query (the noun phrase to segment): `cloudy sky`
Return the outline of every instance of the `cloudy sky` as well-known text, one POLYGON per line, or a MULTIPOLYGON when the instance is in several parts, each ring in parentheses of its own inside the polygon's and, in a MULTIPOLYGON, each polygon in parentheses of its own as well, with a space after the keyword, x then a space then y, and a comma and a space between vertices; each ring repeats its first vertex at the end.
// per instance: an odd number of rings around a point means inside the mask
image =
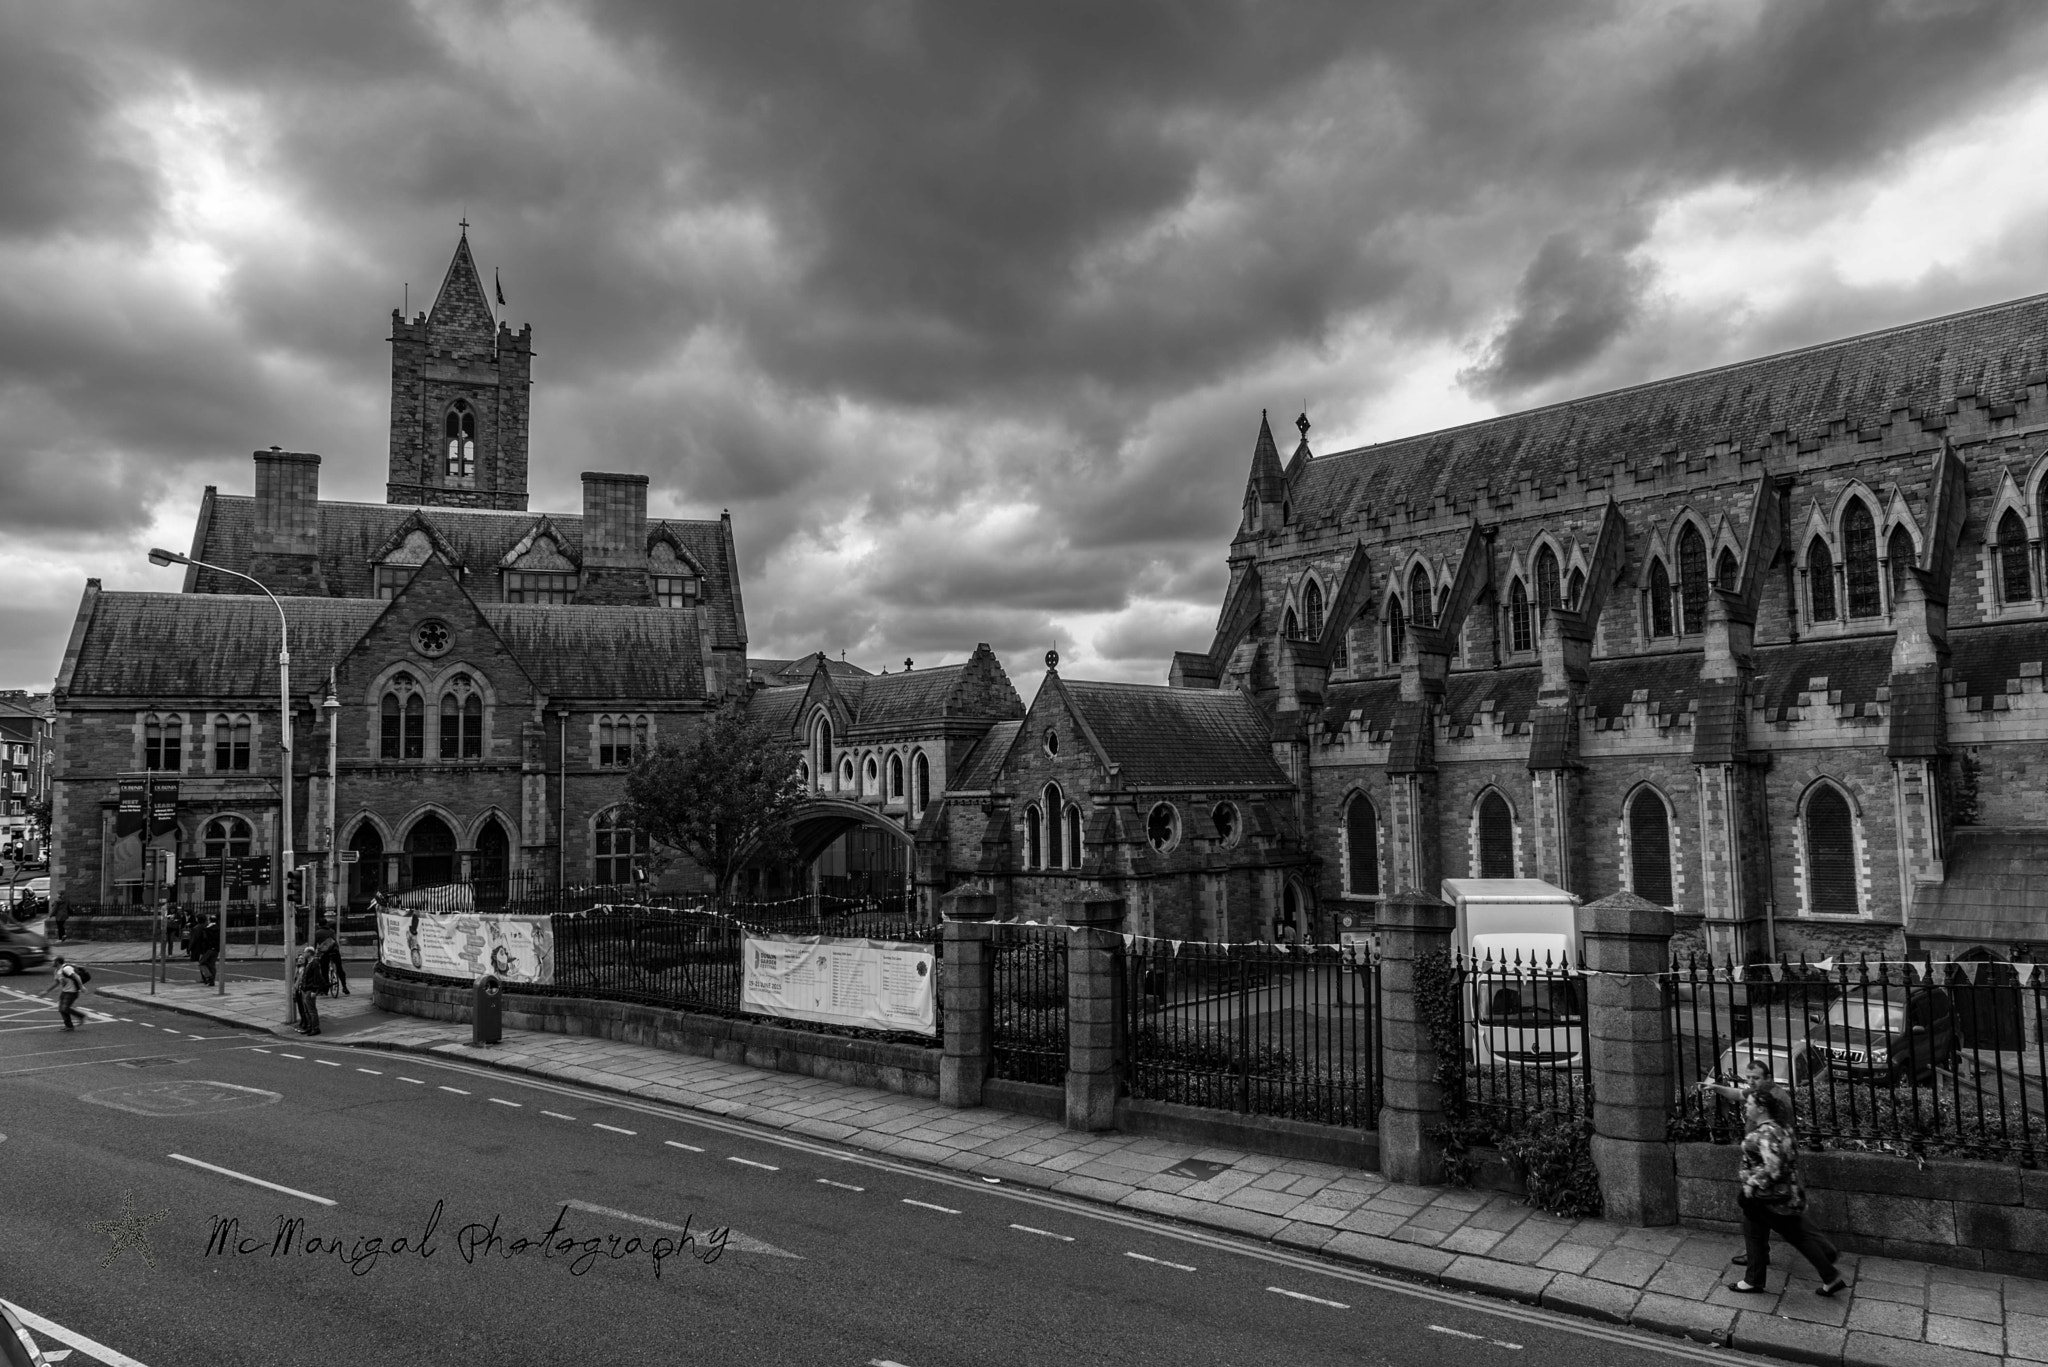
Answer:
POLYGON ((1281 429, 1306 405, 1321 452, 2048 289, 2048 5, 1944 0, 1677 3, 1139 3, 461 3, 0 0, 0 687, 48 688, 86 575, 115 588, 175 588, 143 549, 188 544, 202 487, 247 492, 255 447, 321 451, 327 497, 382 501, 391 309, 432 299, 465 214, 483 271, 501 271, 512 321, 535 326, 532 506, 576 510, 583 468, 648 471, 655 511, 736 518, 755 655, 826 648, 872 666, 951 661, 989 640, 1028 693, 1048 645, 1073 675, 1161 681, 1172 649, 1207 647, 1260 409, 1281 429))

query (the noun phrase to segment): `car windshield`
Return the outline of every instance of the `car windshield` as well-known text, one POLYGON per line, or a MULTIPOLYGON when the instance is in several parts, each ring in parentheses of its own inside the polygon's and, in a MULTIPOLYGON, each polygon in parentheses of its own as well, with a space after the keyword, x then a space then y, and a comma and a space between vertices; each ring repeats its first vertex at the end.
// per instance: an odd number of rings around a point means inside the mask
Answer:
POLYGON ((1835 1004, 1828 1013, 1828 1024, 1838 1028, 1887 1033, 1904 1030, 1906 1022, 1906 1006, 1902 1003, 1889 1003, 1864 997, 1850 997, 1835 1004))
POLYGON ((1573 986, 1569 981, 1550 982, 1525 980, 1515 985, 1496 983, 1490 985, 1485 998, 1486 1006, 1482 1018, 1483 1023, 1498 1026, 1535 1026, 1575 1024, 1581 1015, 1573 986))

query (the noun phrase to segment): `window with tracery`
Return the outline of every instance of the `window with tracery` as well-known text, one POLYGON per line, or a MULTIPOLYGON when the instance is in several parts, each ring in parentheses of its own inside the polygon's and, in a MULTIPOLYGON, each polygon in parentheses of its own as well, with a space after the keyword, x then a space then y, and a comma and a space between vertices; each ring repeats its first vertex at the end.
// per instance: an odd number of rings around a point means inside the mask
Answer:
POLYGON ((597 761, 600 768, 626 768, 648 752, 650 744, 650 722, 645 715, 600 714, 597 724, 597 761))
POLYGON ((1807 576, 1811 618, 1815 622, 1836 620, 1837 612, 1834 563, 1832 554, 1825 540, 1816 535, 1810 543, 1807 559, 1807 576))
POLYGON ((1434 597, 1427 572, 1419 564, 1411 572, 1409 583, 1409 612, 1412 625, 1426 628, 1432 625, 1433 617, 1434 597))
POLYGON ((1662 560, 1658 558, 1651 563, 1648 594, 1650 617, 1650 629, 1652 637, 1668 637, 1674 635, 1673 597, 1668 573, 1662 560))
POLYGON ((465 672, 454 675, 443 693, 440 704, 440 757, 445 760, 482 758, 483 752, 483 705, 481 692, 471 675, 465 672))
POLYGON ((1546 545, 1540 548, 1535 559, 1535 578, 1538 605, 1545 609, 1562 606, 1562 597, 1559 563, 1553 550, 1546 545))
POLYGON ((1303 593, 1303 634, 1309 640, 1320 640, 1323 631, 1325 610, 1323 593, 1318 584, 1311 579, 1303 593))
POLYGON ((144 768, 151 771, 180 772, 183 766, 183 718, 175 713, 151 713, 144 718, 144 768))
POLYGON ((2007 604, 2028 601, 2033 595, 2028 550, 2028 540, 2024 523, 2016 511, 2008 509, 1998 523, 1996 548, 2000 571, 2001 600, 2007 604))
MULTIPOLYGON (((247 821, 237 816, 221 816, 207 823, 202 836, 203 856, 209 859, 237 858, 242 860, 252 855, 251 829, 247 821)), ((207 902, 218 902, 223 892, 223 873, 205 874, 203 896, 207 902)), ((240 881, 230 879, 229 887, 241 886, 240 881)))
POLYGON ((601 884, 619 884, 633 881, 635 871, 648 851, 646 835, 631 823, 626 807, 619 805, 607 809, 598 815, 593 831, 594 881, 601 884))
POLYGON ((248 772, 252 765, 252 720, 247 714, 234 715, 220 714, 214 718, 214 768, 216 772, 248 772))
POLYGON ((1697 527, 1687 524, 1681 532, 1678 544, 1680 614, 1679 630, 1683 635, 1699 634, 1704 630, 1709 586, 1705 540, 1697 527))
POLYGON ((475 460, 476 416, 468 401, 458 399, 449 408, 444 419, 444 433, 446 458, 445 471, 447 477, 453 479, 468 479, 474 476, 475 460))
POLYGON ((1518 576, 1512 582, 1509 593, 1510 650, 1521 652, 1533 649, 1532 608, 1524 581, 1518 576))
POLYGON ((424 759, 424 701, 418 681, 408 672, 400 671, 387 684, 380 701, 380 752, 382 759, 424 759))
POLYGON ((1842 520, 1842 539, 1848 616, 1853 620, 1880 616, 1883 610, 1874 520, 1867 507, 1859 500, 1852 500, 1842 520))

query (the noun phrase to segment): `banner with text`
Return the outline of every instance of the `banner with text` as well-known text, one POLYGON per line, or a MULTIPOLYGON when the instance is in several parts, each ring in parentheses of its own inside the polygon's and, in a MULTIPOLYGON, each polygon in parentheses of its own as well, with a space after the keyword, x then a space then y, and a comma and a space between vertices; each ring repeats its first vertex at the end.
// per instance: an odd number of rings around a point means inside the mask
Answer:
POLYGON ((378 916, 381 961, 389 966, 471 981, 491 972, 507 985, 553 983, 555 958, 549 917, 481 914, 438 914, 384 909, 378 916))
POLYGON ((866 1028, 937 1035, 935 953, 931 946, 877 940, 749 935, 745 938, 741 1010, 782 1017, 866 1028))

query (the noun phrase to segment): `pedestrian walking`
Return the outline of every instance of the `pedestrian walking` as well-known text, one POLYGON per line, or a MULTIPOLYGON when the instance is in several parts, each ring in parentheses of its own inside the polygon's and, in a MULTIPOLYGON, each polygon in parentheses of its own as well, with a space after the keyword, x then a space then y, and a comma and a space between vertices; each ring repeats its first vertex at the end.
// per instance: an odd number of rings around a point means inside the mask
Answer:
POLYGON ((60 899, 53 903, 50 915, 55 928, 57 941, 61 943, 66 942, 67 938, 66 928, 69 916, 69 908, 66 902, 60 899))
POLYGON ((318 949, 327 981, 326 993, 330 996, 351 994, 338 941, 338 932, 334 927, 323 926, 320 931, 318 949))
POLYGON ((325 990, 325 970, 319 954, 311 945, 301 950, 292 970, 294 974, 293 993, 298 1010, 299 1020, 296 1029, 298 1033, 311 1036, 321 1034, 317 1002, 318 993, 325 990))
POLYGON ((1728 1288, 1740 1294, 1761 1293, 1766 1289, 1770 1235, 1774 1232, 1812 1264, 1822 1283, 1815 1293, 1830 1297, 1847 1286, 1836 1265, 1838 1250, 1826 1236, 1805 1226, 1806 1192, 1798 1176, 1796 1142, 1791 1128, 1792 1110, 1784 1095, 1774 1088, 1747 1091, 1744 1119, 1749 1131, 1742 1144, 1739 1203, 1747 1251, 1737 1260, 1746 1272, 1728 1288))
POLYGON ((75 1010, 75 1004, 90 978, 90 972, 68 963, 63 956, 57 956, 54 962, 55 971, 52 982, 40 995, 46 996, 54 990, 58 995, 58 1007, 65 1030, 69 1031, 85 1019, 84 1014, 75 1010))
POLYGON ((199 967, 202 985, 214 986, 220 947, 220 932, 217 917, 209 917, 193 935, 192 950, 199 967))

